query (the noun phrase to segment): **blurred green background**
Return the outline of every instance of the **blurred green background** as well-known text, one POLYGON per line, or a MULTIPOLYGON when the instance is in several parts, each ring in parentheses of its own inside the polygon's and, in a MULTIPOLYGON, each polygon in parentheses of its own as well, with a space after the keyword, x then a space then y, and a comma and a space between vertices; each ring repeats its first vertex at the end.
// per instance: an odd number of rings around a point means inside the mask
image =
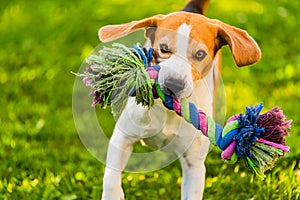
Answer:
MULTIPOLYGON (((99 199, 101 194, 104 165, 90 155, 81 142, 76 131, 72 115, 72 90, 75 77, 69 71, 77 71, 84 59, 98 43, 97 32, 102 25, 121 23, 144 18, 160 13, 164 14, 181 9, 186 0, 164 1, 111 0, 107 1, 49 0, 41 1, 3 0, 0 5, 0 129, 0 199, 99 199)), ((214 149, 207 159, 207 175, 204 199, 300 199, 300 137, 299 128, 300 118, 299 114, 300 106, 300 22, 300 1, 275 0, 212 0, 207 15, 246 30, 252 35, 261 47, 263 56, 260 62, 250 67, 236 68, 228 47, 223 48, 223 68, 222 75, 225 86, 227 107, 227 116, 240 112, 248 105, 263 102, 266 110, 278 105, 283 109, 288 118, 293 118, 293 128, 287 142, 292 151, 279 161, 275 169, 267 175, 265 180, 261 181, 248 171, 242 163, 235 165, 225 165, 219 157, 220 152, 214 149)), ((123 185, 127 199, 180 199, 180 164, 176 162, 160 171, 142 174, 123 173, 123 185)))

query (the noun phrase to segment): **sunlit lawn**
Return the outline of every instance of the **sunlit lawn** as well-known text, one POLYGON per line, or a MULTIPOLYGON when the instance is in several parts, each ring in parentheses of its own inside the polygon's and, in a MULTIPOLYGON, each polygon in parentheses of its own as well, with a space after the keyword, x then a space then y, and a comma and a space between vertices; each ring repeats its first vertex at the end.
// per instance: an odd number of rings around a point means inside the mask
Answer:
MULTIPOLYGON (((155 1, 154 6, 152 1, 119 0, 103 1, 6 1, 0 3, 0 106, 0 199, 99 199, 101 194, 104 165, 89 153, 79 139, 72 116, 72 90, 75 77, 69 71, 77 71, 84 59, 94 47, 98 45, 97 31, 102 25, 120 23, 143 18, 160 13, 166 13, 181 9, 186 0, 170 1, 155 1)), ((299 118, 300 102, 300 56, 299 1, 274 0, 231 0, 212 0, 208 12, 208 16, 245 29, 255 38, 262 50, 263 56, 260 62, 251 67, 239 68, 235 67, 228 47, 223 49, 223 69, 222 73, 226 94, 227 116, 243 111, 245 106, 262 102, 267 110, 278 104, 288 117, 294 120, 291 135, 286 141, 291 147, 291 151, 284 159, 280 160, 274 170, 268 174, 264 182, 258 179, 240 163, 236 165, 227 165, 219 158, 220 153, 216 148, 211 152, 207 160, 207 175, 204 199, 300 199, 300 166, 299 161, 300 149, 299 118)), ((123 173, 123 185, 127 199, 180 199, 181 172, 179 163, 175 161, 172 165, 157 171, 142 174, 123 173)), ((114 123, 107 123, 107 129, 111 129, 114 123)))

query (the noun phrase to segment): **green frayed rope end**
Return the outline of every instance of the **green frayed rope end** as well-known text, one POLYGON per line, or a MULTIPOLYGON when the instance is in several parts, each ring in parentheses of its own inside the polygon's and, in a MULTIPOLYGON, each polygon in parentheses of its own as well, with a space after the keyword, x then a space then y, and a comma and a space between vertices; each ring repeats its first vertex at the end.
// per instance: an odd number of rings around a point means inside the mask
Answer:
POLYGON ((95 96, 95 99, 92 105, 95 105, 99 103, 101 108, 105 108, 108 106, 112 105, 112 112, 114 116, 120 114, 126 104, 126 99, 134 94, 136 97, 136 103, 150 108, 154 103, 154 99, 152 91, 152 83, 147 73, 146 68, 147 67, 143 61, 142 56, 146 56, 143 51, 139 51, 135 48, 129 48, 124 45, 118 43, 114 43, 111 48, 105 47, 99 51, 99 55, 91 55, 86 59, 86 63, 89 65, 87 69, 84 73, 75 73, 76 76, 83 77, 85 84, 93 90, 91 96, 95 96))

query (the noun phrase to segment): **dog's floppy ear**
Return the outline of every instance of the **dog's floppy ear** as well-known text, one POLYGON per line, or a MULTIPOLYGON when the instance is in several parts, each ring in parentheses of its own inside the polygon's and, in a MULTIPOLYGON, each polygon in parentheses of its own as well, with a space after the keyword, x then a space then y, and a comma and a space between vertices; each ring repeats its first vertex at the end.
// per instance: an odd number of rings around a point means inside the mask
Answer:
POLYGON ((252 37, 248 35, 248 33, 247 32, 243 30, 218 21, 215 22, 217 22, 218 30, 218 43, 219 48, 224 45, 228 44, 229 45, 233 55, 236 64, 240 67, 250 65, 256 63, 261 57, 261 52, 259 47, 252 37))
POLYGON ((155 16, 141 20, 137 21, 133 21, 128 23, 117 25, 111 25, 105 26, 99 29, 98 35, 100 40, 103 42, 108 42, 117 39, 130 33, 138 29, 150 27, 157 27, 158 23, 159 25, 160 20, 164 18, 164 15, 155 15, 155 16))

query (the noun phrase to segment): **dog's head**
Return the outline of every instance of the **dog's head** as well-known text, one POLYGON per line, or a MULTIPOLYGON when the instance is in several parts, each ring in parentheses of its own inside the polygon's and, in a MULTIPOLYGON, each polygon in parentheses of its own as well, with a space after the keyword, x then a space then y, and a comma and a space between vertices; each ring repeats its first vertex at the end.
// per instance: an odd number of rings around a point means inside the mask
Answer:
POLYGON ((212 67, 212 62, 218 51, 223 45, 229 45, 236 63, 238 67, 249 65, 255 63, 260 59, 261 55, 260 49, 254 40, 248 35, 246 31, 240 29, 226 24, 218 20, 210 19, 202 15, 180 11, 166 15, 158 15, 138 21, 134 21, 129 23, 118 25, 111 25, 103 27, 99 30, 99 37, 101 41, 106 42, 119 38, 135 30, 143 28, 146 30, 145 34, 149 39, 156 53, 156 60, 161 67, 159 74, 158 82, 165 92, 178 98, 191 96, 195 81, 205 77, 212 67))

